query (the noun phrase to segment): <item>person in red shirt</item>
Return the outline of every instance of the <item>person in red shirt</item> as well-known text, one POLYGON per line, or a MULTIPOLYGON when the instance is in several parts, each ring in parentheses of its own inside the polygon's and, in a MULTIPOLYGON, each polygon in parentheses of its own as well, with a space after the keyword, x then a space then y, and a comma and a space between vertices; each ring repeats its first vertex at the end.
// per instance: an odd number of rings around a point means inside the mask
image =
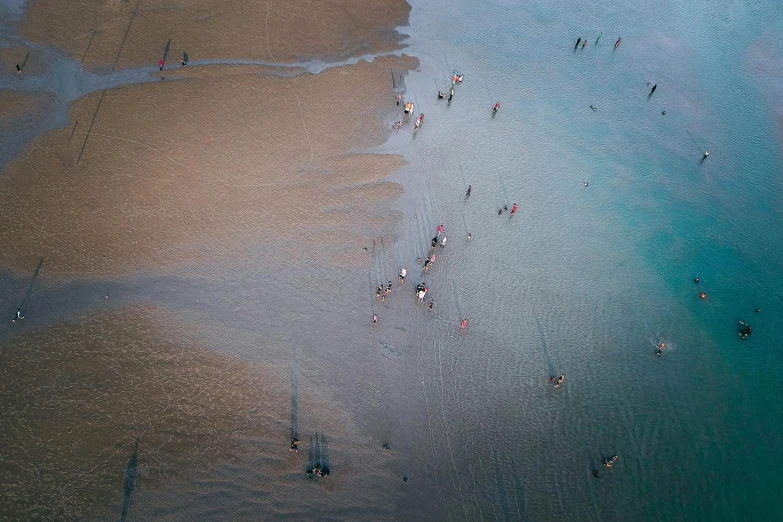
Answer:
POLYGON ((513 216, 517 210, 517 204, 515 203, 512 207, 511 211, 511 215, 513 216))
POLYGON ((158 64, 159 66, 159 70, 162 71, 164 67, 164 63, 163 59, 160 59, 158 64))
POLYGON ((466 328, 467 324, 467 319, 463 319, 461 322, 460 327, 462 329, 466 328))

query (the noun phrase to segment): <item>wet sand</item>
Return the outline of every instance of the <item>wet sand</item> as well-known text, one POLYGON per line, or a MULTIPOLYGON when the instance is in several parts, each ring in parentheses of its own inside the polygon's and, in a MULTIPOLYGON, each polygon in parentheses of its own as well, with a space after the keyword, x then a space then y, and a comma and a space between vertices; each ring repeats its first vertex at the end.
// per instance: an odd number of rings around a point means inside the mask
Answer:
POLYGON ((0 89, 0 128, 4 128, 13 124, 13 122, 3 122, 7 118, 12 119, 35 110, 37 104, 36 97, 30 94, 7 90, 0 89))
MULTIPOLYGON (((290 369, 287 364, 254 364, 210 352, 193 340, 200 328, 180 322, 175 314, 162 308, 135 306, 117 312, 103 313, 78 321, 19 332, 3 347, 0 385, 2 456, 4 471, 0 480, 0 512, 11 519, 116 519, 131 498, 134 516, 150 516, 169 511, 188 512, 188 496, 223 489, 222 480, 229 480, 239 492, 251 490, 277 500, 265 512, 287 508, 279 503, 292 491, 302 500, 302 514, 323 488, 340 498, 343 487, 350 491, 387 458, 378 450, 362 461, 352 460, 350 454, 364 447, 349 416, 329 402, 305 376, 297 376, 296 397, 304 412, 301 423, 303 444, 298 454, 287 451, 292 418, 290 369), (303 474, 307 465, 312 460, 328 463, 336 459, 337 474, 313 487, 303 474), (313 424, 327 431, 325 447, 318 443, 316 456, 309 447, 313 424), (160 337, 164 335, 181 339, 176 344, 160 337), (226 479, 228 469, 244 471, 226 479)), ((204 515, 205 503, 199 502, 196 515, 204 515)), ((319 441, 326 437, 319 431, 319 441)))
POLYGON ((178 64, 185 51, 191 60, 234 59, 292 62, 302 58, 316 57, 329 62, 351 57, 400 49, 400 36, 393 28, 406 24, 410 7, 405 0, 371 0, 360 2, 341 0, 320 1, 306 0, 257 2, 242 0, 228 3, 167 1, 92 2, 45 0, 32 0, 21 25, 21 34, 35 43, 60 47, 84 64, 87 69, 113 64, 117 59, 117 68, 124 68, 146 64, 155 66, 163 57, 170 39, 167 64, 178 64), (122 52, 118 55, 123 39, 122 52))
POLYGON ((48 273, 66 275, 117 275, 164 267, 216 256, 227 258, 266 239, 279 239, 302 226, 303 248, 317 241, 319 233, 340 231, 347 244, 359 244, 352 237, 365 235, 364 226, 383 225, 391 215, 379 202, 392 200, 400 194, 400 187, 380 180, 402 165, 401 157, 351 153, 378 144, 387 133, 382 122, 393 108, 389 70, 414 67, 413 59, 390 57, 288 79, 261 75, 247 67, 221 68, 227 72, 219 77, 195 73, 190 79, 124 86, 92 94, 74 102, 70 111, 72 126, 47 134, 28 146, 23 156, 9 165, 0 180, 0 216, 18 225, 0 230, 0 243, 13 246, 0 252, 0 264, 22 271, 45 255, 48 273))

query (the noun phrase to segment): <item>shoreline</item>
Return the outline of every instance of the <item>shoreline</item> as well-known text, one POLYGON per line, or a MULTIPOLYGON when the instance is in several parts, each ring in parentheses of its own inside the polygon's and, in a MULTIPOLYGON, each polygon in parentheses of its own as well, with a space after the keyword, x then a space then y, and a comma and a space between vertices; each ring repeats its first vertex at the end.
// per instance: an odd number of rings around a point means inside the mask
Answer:
MULTIPOLYGON (((36 469, 70 493, 69 501, 55 492, 32 503, 31 497, 0 495, 4 510, 24 518, 38 516, 115 517, 122 505, 123 480, 134 461, 134 510, 156 518, 169 509, 170 483, 192 492, 204 485, 188 476, 205 439, 217 448, 206 475, 217 480, 227 467, 255 471, 303 497, 302 515, 310 514, 312 503, 321 502, 324 515, 355 510, 341 493, 365 487, 375 499, 374 508, 388 518, 394 511, 380 468, 390 464, 380 445, 367 441, 365 419, 355 419, 337 382, 348 383, 340 364, 308 351, 316 344, 305 337, 297 341, 276 327, 295 315, 322 314, 322 303, 299 298, 277 301, 253 296, 289 281, 274 281, 282 272, 307 284, 313 274, 343 277, 365 262, 361 247, 389 229, 397 215, 392 205, 403 189, 388 176, 404 165, 403 156, 373 152, 392 134, 386 123, 394 108, 389 68, 401 75, 417 67, 416 58, 395 54, 347 65, 330 65, 316 74, 300 71, 293 77, 266 74, 268 66, 202 65, 153 73, 155 78, 178 77, 176 81, 146 81, 96 89, 68 103, 70 125, 47 132, 28 143, 0 174, 0 215, 18 225, 0 233, 4 248, 0 262, 8 270, 3 312, 11 314, 27 288, 25 322, 4 327, 0 348, 7 372, 13 360, 20 370, 4 388, 6 405, 24 389, 60 413, 47 419, 44 410, 24 404, 14 409, 15 422, 29 427, 32 437, 9 446, 22 490, 29 457, 43 463, 36 469), (336 474, 313 489, 302 471, 313 459, 313 450, 292 454, 287 451, 288 409, 298 399, 300 419, 290 418, 302 438, 315 432, 320 460, 327 436, 336 474), (173 416, 158 426, 157 413, 166 408, 166 392, 143 386, 146 380, 182 384, 180 406, 190 397, 215 397, 225 391, 222 406, 204 412, 195 404, 184 412, 185 428, 173 416), (122 397, 105 403, 92 395, 113 387, 111 373, 94 367, 106 363, 113 368, 138 368, 116 377, 144 408, 118 427, 116 417, 137 408, 122 397), (34 383, 55 376, 81 399, 61 393, 44 397, 34 383), (302 367, 300 392, 292 394, 289 372, 302 367), (39 279, 30 281, 29 262, 45 259, 39 279), (32 444, 53 429, 63 434, 43 447, 32 444), (143 434, 137 453, 132 441, 148 428, 163 431, 152 440, 143 434), (258 323, 233 309, 241 305, 243 313, 266 307, 258 323), (87 417, 99 424, 77 436, 87 425, 72 422, 87 417), (242 322, 252 320, 260 329, 251 335, 242 322), (110 452, 111 458, 98 464, 90 459, 110 452), (262 384, 271 396, 253 398, 262 384), (330 492, 333 501, 324 503, 320 491, 330 492), (227 383, 211 374, 236 376, 227 383), (261 416, 263 427, 245 424, 261 416), (163 440, 177 431, 179 443, 163 440), (93 469, 72 477, 70 469, 93 469), (154 277, 168 278, 168 285, 156 284, 154 277), (235 277, 240 288, 225 287, 235 277), (81 448, 71 451, 76 436, 81 448), (205 421, 212 433, 198 428, 205 421), (199 362, 179 365, 182 358, 199 362)), ((286 499, 272 488, 259 494, 276 499, 270 510, 291 511, 286 499)), ((319 281, 326 294, 339 295, 343 288, 334 281, 319 281)), ((394 46, 388 50, 399 54, 401 36, 388 27, 394 46)), ((345 56, 366 55, 366 47, 348 47, 345 56)), ((117 68, 134 63, 135 51, 117 68)), ((207 497, 221 493, 212 488, 204 492, 207 497)))

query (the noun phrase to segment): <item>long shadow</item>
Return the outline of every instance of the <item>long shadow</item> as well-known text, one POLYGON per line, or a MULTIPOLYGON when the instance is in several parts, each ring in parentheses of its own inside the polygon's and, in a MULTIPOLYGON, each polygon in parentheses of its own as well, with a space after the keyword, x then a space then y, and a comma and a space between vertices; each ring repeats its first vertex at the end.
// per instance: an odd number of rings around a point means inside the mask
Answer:
POLYGON ((298 438, 298 368, 294 354, 294 359, 291 374, 292 393, 291 398, 291 438, 293 439, 298 438))
POLYGON ((493 450, 493 455, 497 486, 497 492, 501 506, 503 510, 504 520, 513 520, 511 519, 506 487, 500 467, 497 453, 493 450))
POLYGON ((44 261, 44 257, 42 257, 31 279, 25 296, 19 307, 23 315, 26 311, 28 305, 31 298, 34 286, 44 261))
POLYGON ((326 436, 325 436, 322 431, 320 441, 320 467, 324 475, 328 475, 330 472, 329 451, 328 444, 326 436))
POLYGON ((139 438, 137 437, 135 444, 134 451, 128 463, 125 474, 124 495, 124 499, 120 522, 125 522, 132 500, 132 495, 135 483, 138 461, 138 456, 139 438))
POLYGON ((530 520, 528 512, 526 499, 523 487, 516 468, 515 462, 512 457, 511 461, 512 477, 514 482, 516 495, 515 496, 515 500, 517 505, 517 509, 521 519, 524 520, 530 520))
POLYGON ((98 30, 94 30, 89 41, 84 53, 82 59, 80 63, 83 66, 84 61, 90 48, 94 38, 98 30))
POLYGON ((169 54, 170 49, 171 39, 169 39, 164 50, 163 59, 164 64, 166 63, 168 54, 169 54))
POLYGON ((309 438, 309 444, 308 463, 307 468, 308 474, 316 465, 316 448, 312 434, 309 438))
POLYGON ((29 51, 26 54, 25 58, 21 66, 21 68, 23 71, 25 67, 28 62, 28 61, 31 54, 29 51))

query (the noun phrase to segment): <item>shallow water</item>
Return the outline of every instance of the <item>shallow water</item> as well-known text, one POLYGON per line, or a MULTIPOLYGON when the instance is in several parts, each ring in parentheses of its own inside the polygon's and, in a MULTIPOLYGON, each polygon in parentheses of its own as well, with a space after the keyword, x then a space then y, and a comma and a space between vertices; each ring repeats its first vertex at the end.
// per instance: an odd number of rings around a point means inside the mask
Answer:
POLYGON ((413 243, 423 250, 436 224, 444 223, 451 240, 429 282, 438 310, 431 337, 423 339, 421 350, 435 369, 419 387, 428 405, 432 445, 431 478, 441 484, 440 507, 456 518, 473 518, 476 507, 512 519, 687 519, 720 520, 771 518, 782 513, 771 497, 782 484, 774 470, 780 459, 779 356, 774 339, 780 332, 780 145, 772 106, 776 99, 749 67, 748 56, 767 42, 758 36, 780 31, 781 14, 772 1, 749 6, 696 4, 641 6, 599 2, 582 5, 545 2, 471 4, 415 3, 411 22, 412 45, 423 66, 406 81, 409 95, 427 119, 412 145, 405 129, 391 139, 389 150, 408 152, 412 164, 401 176, 412 194, 408 212, 417 214, 413 243), (453 69, 466 74, 450 105, 436 99, 437 90, 448 90, 453 69), (615 452, 621 462, 596 481, 589 472, 615 452), (755 325, 752 337, 742 342, 736 335, 740 318, 755 325), (496 215, 496 208, 518 202, 518 216, 496 215), (547 377, 565 372, 564 388, 553 391, 547 377), (467 333, 455 329, 462 316, 471 318, 467 333), (660 340, 669 346, 662 358, 653 355, 660 340), (578 36, 589 38, 585 49, 572 50, 578 36), (503 107, 494 119, 489 112, 496 99, 503 107), (474 188, 468 202, 463 197, 468 182, 474 188), (703 163, 699 159, 709 146, 714 153, 703 163))
MULTIPOLYGON (((259 459, 194 478, 183 488, 140 490, 130 513, 140 518, 263 516, 335 518, 565 520, 755 520, 780 518, 781 509, 771 496, 783 485, 775 471, 781 460, 780 358, 774 338, 781 335, 780 139, 773 112, 775 85, 757 73, 761 61, 768 71, 782 71, 763 47, 779 41, 781 16, 775 3, 619 5, 601 0, 585 5, 545 2, 436 2, 412 2, 410 51, 421 60, 420 70, 405 78, 406 94, 427 117, 415 140, 408 124, 379 150, 405 154, 411 164, 393 177, 407 187, 399 206, 405 217, 357 255, 357 268, 324 270, 320 259, 288 268, 269 264, 283 244, 258 245, 242 270, 204 281, 201 273, 220 273, 220 267, 191 267, 177 275, 48 287, 45 272, 34 300, 39 316, 67 320, 112 287, 112 301, 147 301, 170 306, 201 329, 192 334, 206 345, 273 368, 291 365, 298 376, 300 433, 327 432, 334 482, 295 482, 290 469, 259 459), (415 265, 441 222, 450 240, 431 271, 423 275, 415 265), (373 286, 394 278, 401 265, 409 268, 408 282, 383 303, 372 299, 373 286), (425 280, 435 304, 432 313, 412 301, 411 288, 425 280), (453 69, 466 74, 450 106, 434 95, 447 88, 453 69), (395 450, 383 466, 367 470, 385 440, 395 450), (753 323, 754 334, 743 342, 735 335, 741 318, 753 323), (520 204, 518 216, 497 215, 498 206, 520 204), (603 457, 621 456, 612 471, 601 468, 603 457), (551 387, 550 375, 567 374, 561 389, 551 387), (357 490, 343 473, 355 473, 366 485, 357 490), (589 38, 585 49, 572 50, 578 36, 589 38), (653 355, 660 341, 668 345, 662 358, 653 355), (503 107, 493 119, 489 109, 497 99, 503 107), (704 163, 698 161, 708 146, 714 152, 704 163), (457 329, 463 317, 470 319, 466 331, 457 329), (339 411, 354 424, 343 428, 339 411), (380 324, 368 325, 374 311, 380 324)), ((3 281, 23 294, 26 282, 4 277, 3 281)), ((118 487, 117 514, 123 501, 118 487)))

